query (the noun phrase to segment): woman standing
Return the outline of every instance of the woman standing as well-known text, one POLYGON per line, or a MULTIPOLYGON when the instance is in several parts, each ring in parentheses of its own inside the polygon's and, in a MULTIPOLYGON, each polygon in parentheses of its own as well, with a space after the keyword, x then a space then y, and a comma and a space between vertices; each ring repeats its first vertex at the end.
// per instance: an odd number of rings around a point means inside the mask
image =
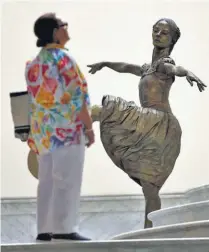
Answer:
POLYGON ((206 86, 191 72, 179 66, 176 66, 174 61, 170 56, 173 49, 180 36, 180 30, 172 19, 160 19, 153 27, 152 35, 154 48, 151 63, 140 66, 125 63, 103 62, 90 65, 90 73, 94 74, 105 66, 120 73, 130 73, 141 77, 139 85, 139 95, 141 107, 138 107, 135 103, 126 101, 120 97, 104 96, 102 102, 102 107, 97 106, 93 106, 92 111, 92 116, 94 121, 100 121, 101 140, 107 153, 116 166, 117 166, 129 175, 128 176, 141 186, 144 194, 146 203, 145 216, 145 228, 152 227, 152 223, 146 216, 151 212, 161 208, 161 201, 159 195, 159 191, 173 170, 177 157, 179 156, 181 143, 181 128, 177 119, 173 114, 169 102, 169 95, 170 89, 175 80, 175 76, 185 77, 192 87, 195 81, 201 93, 206 86))
POLYGON ((39 165, 37 201, 37 218, 38 240, 64 239, 77 240, 89 240, 77 233, 77 216, 78 212, 85 150, 85 134, 89 139, 88 146, 94 143, 94 133, 92 127, 92 123, 89 111, 90 101, 86 81, 74 59, 68 55, 64 46, 70 40, 67 29, 67 23, 56 17, 54 13, 48 13, 38 18, 34 26, 34 32, 38 39, 37 44, 41 49, 35 59, 27 63, 25 75, 26 77, 28 93, 30 101, 30 125, 31 131, 28 139, 28 143, 30 147, 38 156, 39 165))

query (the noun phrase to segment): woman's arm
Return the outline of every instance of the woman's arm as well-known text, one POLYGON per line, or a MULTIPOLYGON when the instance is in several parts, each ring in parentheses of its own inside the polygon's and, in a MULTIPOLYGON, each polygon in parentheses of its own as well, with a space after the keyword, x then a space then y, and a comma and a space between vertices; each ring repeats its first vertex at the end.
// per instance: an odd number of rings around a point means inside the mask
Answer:
POLYGON ((92 130, 92 119, 90 115, 89 111, 86 104, 84 102, 81 110, 79 114, 79 117, 80 119, 84 124, 86 130, 92 130))
POLYGON ((57 63, 60 75, 61 75, 65 83, 65 92, 69 93, 71 98, 71 100, 74 105, 75 113, 77 113, 79 118, 83 122, 85 127, 88 131, 92 129, 92 121, 90 113, 90 99, 88 91, 88 86, 86 80, 84 76, 80 70, 77 64, 71 57, 64 53, 62 54, 57 63))
POLYGON ((89 72, 93 74, 94 74, 98 71, 105 67, 107 67, 117 72, 122 73, 129 73, 133 74, 137 76, 141 76, 143 72, 142 67, 137 65, 120 62, 102 62, 98 63, 89 65, 86 66, 90 67, 90 68, 89 72))
POLYGON ((90 99, 88 89, 88 85, 86 80, 83 74, 80 70, 79 66, 76 63, 76 68, 79 75, 82 81, 82 85, 83 99, 83 105, 81 111, 79 115, 80 120, 84 123, 86 131, 87 130, 92 130, 92 123, 93 125, 92 119, 90 113, 90 99))

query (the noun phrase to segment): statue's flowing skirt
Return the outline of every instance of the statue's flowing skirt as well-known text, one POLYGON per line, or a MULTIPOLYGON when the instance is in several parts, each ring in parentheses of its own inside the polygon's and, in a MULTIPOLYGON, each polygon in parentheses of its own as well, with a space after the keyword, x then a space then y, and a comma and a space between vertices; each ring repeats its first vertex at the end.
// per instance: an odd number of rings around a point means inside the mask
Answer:
POLYGON ((119 97, 108 96, 104 96, 103 100, 103 104, 100 116, 100 122, 101 140, 108 155, 114 163, 117 166, 131 177, 140 180, 142 179, 161 187, 169 176, 173 169, 177 158, 180 152, 182 131, 178 121, 174 115, 170 113, 159 111, 149 108, 140 108, 133 102, 128 102, 119 97))

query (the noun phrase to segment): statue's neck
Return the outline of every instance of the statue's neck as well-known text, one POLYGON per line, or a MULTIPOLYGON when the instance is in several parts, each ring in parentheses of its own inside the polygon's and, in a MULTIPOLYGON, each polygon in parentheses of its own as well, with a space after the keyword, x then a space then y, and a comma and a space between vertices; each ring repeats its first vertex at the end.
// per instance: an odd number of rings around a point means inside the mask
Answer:
POLYGON ((154 47, 153 52, 152 59, 152 63, 153 63, 160 59, 161 58, 169 57, 170 53, 169 55, 169 48, 166 48, 162 49, 154 47))

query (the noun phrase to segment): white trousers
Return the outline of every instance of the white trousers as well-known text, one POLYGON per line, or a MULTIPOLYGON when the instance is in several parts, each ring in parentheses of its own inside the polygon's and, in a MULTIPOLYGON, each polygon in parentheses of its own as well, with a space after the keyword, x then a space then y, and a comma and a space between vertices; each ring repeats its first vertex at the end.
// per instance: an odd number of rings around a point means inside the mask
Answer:
POLYGON ((49 154, 39 156, 39 172, 38 176, 39 180, 37 195, 37 228, 38 234, 43 233, 68 233, 77 232, 78 216, 80 197, 85 151, 85 144, 83 140, 82 144, 65 147, 61 147, 49 154))

